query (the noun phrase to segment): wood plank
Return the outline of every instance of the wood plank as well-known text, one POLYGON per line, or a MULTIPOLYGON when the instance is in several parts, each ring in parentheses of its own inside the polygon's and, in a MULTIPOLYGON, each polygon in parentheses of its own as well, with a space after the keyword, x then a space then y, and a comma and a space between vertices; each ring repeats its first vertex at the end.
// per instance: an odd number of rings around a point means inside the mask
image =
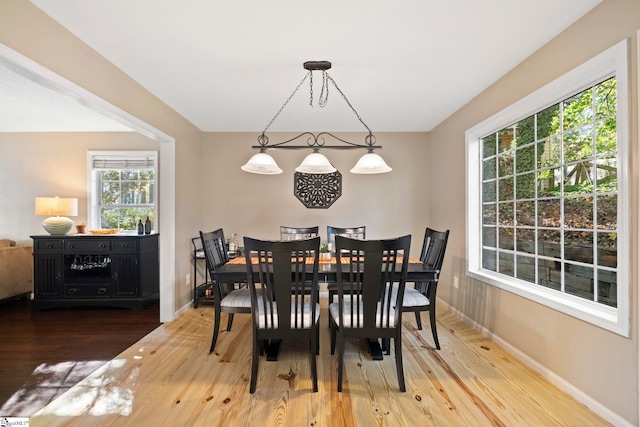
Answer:
POLYGON ((0 334, 3 338, 0 342, 0 416, 17 416, 28 417, 87 376, 97 368, 113 358, 160 325, 158 303, 138 312, 116 308, 83 308, 57 309, 39 312, 32 312, 32 302, 27 300, 5 300, 0 305, 0 334))
POLYGON ((260 426, 352 426, 356 425, 423 426, 603 425, 607 423, 515 359, 497 345, 446 310, 439 309, 440 352, 434 349, 427 315, 423 316, 424 331, 417 331, 414 316, 404 316, 403 349, 407 393, 399 392, 393 352, 381 361, 372 361, 365 342, 348 342, 345 353, 344 392, 337 393, 337 361, 330 353, 329 330, 326 326, 327 304, 324 298, 321 313, 321 349, 318 358, 319 393, 312 392, 308 354, 304 345, 283 340, 278 361, 268 362, 261 357, 256 393, 249 394, 251 346, 250 316, 236 314, 232 331, 222 331, 214 354, 207 353, 211 336, 213 307, 205 306, 190 310, 175 321, 161 326, 121 354, 102 370, 91 375, 33 416, 30 421, 32 426, 157 425, 260 426))

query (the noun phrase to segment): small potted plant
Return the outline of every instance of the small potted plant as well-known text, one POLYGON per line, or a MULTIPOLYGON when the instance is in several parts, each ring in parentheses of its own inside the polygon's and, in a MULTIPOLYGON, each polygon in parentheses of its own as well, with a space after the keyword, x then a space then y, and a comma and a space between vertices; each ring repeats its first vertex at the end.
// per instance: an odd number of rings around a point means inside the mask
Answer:
POLYGON ((85 234, 86 228, 86 224, 85 222, 81 222, 77 224, 76 223, 77 234, 85 234))
POLYGON ((331 259, 331 255, 329 250, 329 246, 328 243, 322 243, 320 247, 320 259, 325 260, 329 260, 331 259))

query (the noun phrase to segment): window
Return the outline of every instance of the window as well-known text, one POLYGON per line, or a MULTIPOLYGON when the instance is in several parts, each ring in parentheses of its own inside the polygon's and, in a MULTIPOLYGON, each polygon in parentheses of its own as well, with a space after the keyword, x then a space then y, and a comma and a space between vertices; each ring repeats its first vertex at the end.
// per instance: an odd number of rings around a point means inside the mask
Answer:
POLYGON ((629 240, 627 152, 628 147, 626 42, 623 42, 471 129, 466 133, 468 174, 467 208, 469 276, 484 281, 626 336, 629 332, 629 240))
POLYGON ((156 180, 157 172, 157 153, 153 152, 115 151, 113 152, 88 152, 90 177, 88 218, 89 228, 117 228, 130 231, 137 230, 137 224, 140 219, 143 223, 148 216, 153 225, 152 229, 157 230, 156 217, 157 208, 156 204, 157 196, 156 180))

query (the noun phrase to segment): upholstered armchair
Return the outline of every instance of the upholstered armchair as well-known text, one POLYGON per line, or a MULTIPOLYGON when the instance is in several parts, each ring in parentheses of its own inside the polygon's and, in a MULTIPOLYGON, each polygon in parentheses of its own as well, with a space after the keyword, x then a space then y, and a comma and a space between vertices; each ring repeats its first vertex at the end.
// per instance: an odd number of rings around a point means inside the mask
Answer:
POLYGON ((31 292, 33 292, 33 263, 32 246, 28 245, 16 245, 16 242, 6 239, 0 239, 0 300, 2 300, 22 295, 29 297, 31 292))

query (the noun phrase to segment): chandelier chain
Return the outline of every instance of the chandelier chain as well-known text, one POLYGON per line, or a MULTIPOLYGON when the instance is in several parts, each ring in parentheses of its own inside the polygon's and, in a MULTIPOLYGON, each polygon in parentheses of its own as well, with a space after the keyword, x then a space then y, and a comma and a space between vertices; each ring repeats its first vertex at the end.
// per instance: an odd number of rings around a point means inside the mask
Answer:
POLYGON ((311 70, 309 70, 308 74, 310 78, 310 97, 309 104, 313 109, 313 74, 311 70))
MULTIPOLYGON (((360 122, 369 132, 369 136, 367 141, 367 145, 372 145, 376 142, 370 129, 331 76, 324 70, 322 70, 322 86, 318 104, 320 107, 324 107, 328 104, 329 89, 327 81, 330 81, 356 116, 360 122)), ((266 138, 266 132, 295 95, 304 82, 305 82, 308 77, 310 81, 310 106, 313 107, 313 73, 311 69, 309 71, 296 87, 264 129, 261 136, 259 137, 266 138)), ((269 139, 266 139, 265 144, 261 143, 261 145, 265 145, 269 139)))
POLYGON ((310 71, 309 74, 305 75, 305 76, 296 87, 294 90, 286 100, 262 132, 263 136, 269 128, 279 115, 293 97, 311 73, 310 71))
POLYGON ((324 72, 326 75, 327 79, 331 81, 336 89, 340 94, 344 100, 351 109, 363 126, 368 130, 370 135, 372 135, 372 131, 371 130, 366 124, 363 120, 360 115, 352 105, 346 96, 338 86, 334 79, 330 76, 329 75, 328 73, 324 72))
POLYGON ((329 89, 327 84, 328 76, 327 72, 323 70, 322 73, 322 85, 321 92, 319 98, 318 105, 323 108, 327 105, 328 101, 329 91, 328 92, 329 89))

